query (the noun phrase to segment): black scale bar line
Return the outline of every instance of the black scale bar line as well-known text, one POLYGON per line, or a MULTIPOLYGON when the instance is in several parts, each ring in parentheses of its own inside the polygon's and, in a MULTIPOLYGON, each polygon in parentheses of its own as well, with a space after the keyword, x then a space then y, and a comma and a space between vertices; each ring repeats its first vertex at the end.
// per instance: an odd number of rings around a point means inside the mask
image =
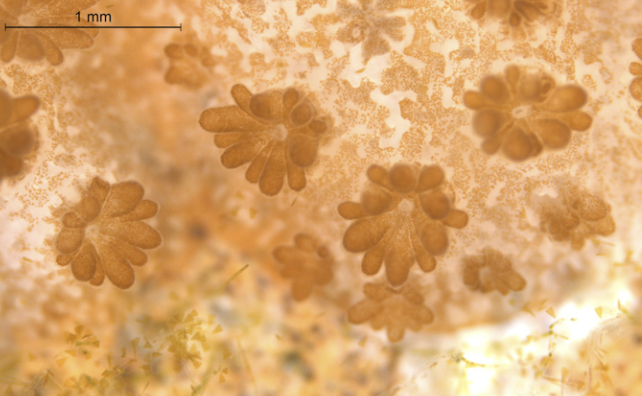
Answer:
POLYGON ((71 29, 75 28, 108 29, 180 29, 182 32, 182 23, 178 26, 7 26, 5 22, 4 28, 6 32, 7 29, 71 29))

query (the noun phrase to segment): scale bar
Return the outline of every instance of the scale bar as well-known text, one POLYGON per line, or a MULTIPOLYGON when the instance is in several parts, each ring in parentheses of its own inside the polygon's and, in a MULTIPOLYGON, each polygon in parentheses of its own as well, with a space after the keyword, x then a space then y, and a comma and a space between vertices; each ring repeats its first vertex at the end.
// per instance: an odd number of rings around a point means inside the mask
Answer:
POLYGON ((105 29, 178 29, 182 31, 182 23, 178 26, 118 26, 9 26, 5 24, 5 31, 8 29, 72 29, 76 28, 105 29))

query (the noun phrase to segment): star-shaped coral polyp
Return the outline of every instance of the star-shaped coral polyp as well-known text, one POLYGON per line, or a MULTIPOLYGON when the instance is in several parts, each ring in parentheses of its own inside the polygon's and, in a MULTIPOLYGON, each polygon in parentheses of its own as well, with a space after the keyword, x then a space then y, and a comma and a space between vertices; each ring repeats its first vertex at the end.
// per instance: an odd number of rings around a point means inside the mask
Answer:
POLYGON ((395 290, 384 284, 366 283, 363 289, 366 298, 349 308, 347 314, 348 321, 353 324, 362 324, 369 321, 374 330, 379 330, 385 327, 387 331, 387 335, 390 342, 397 342, 403 339, 406 328, 418 333, 423 325, 427 325, 433 322, 434 316, 431 310, 423 305, 425 298, 410 285, 406 285, 400 290, 395 290))
POLYGON ((0 180, 6 177, 11 177, 19 175, 22 171, 24 167, 24 159, 30 155, 37 147, 37 136, 35 128, 29 122, 29 117, 36 112, 40 104, 39 98, 30 95, 13 98, 4 91, 0 90, 0 180))
POLYGON ((479 255, 466 257, 463 260, 464 269, 463 270, 464 283, 472 289, 478 289, 485 293, 488 293, 496 290, 505 296, 509 291, 522 291, 526 285, 525 279, 513 269, 511 261, 500 252, 494 249, 488 247, 483 249, 479 255))
POLYGON ((83 21, 79 23, 75 14, 95 4, 99 0, 12 0, 0 3, 0 23, 12 26, 20 25, 18 19, 22 16, 31 19, 30 25, 41 26, 76 26, 80 28, 66 29, 49 28, 29 29, 5 29, 0 32, 0 59, 5 62, 9 62, 16 57, 29 61, 41 61, 44 57, 51 65, 57 65, 63 62, 64 57, 61 49, 86 48, 93 46, 94 38, 98 33, 98 29, 92 28, 93 24, 83 21))
POLYGON ((294 239, 295 246, 280 246, 273 250, 273 255, 278 262, 282 263, 284 267, 281 272, 284 277, 293 279, 292 286, 292 293, 295 300, 300 301, 307 299, 315 286, 323 286, 327 284, 332 280, 333 276, 332 268, 334 261, 327 248, 318 244, 318 242, 308 234, 297 234, 294 239))
MULTIPOLYGON (((637 77, 631 82, 630 89, 631 94, 635 100, 642 102, 642 63, 636 62, 632 62, 629 69, 632 74, 637 77)), ((633 43, 633 50, 638 57, 642 62, 642 38, 637 38, 633 43)), ((642 105, 638 110, 638 114, 642 119, 642 105)))
POLYGON ((221 163, 228 168, 234 168, 250 163, 245 176, 252 183, 258 183, 261 192, 272 197, 281 191, 286 175, 290 189, 301 191, 306 185, 305 169, 311 166, 316 160, 320 136, 325 133, 328 127, 324 117, 320 116, 310 101, 294 88, 289 88, 284 91, 276 90, 253 94, 243 85, 238 84, 232 88, 231 93, 237 105, 208 109, 201 114, 200 125, 207 131, 215 133, 214 142, 217 147, 226 149, 221 157, 221 163))
POLYGON ((337 40, 342 42, 351 44, 362 43, 362 50, 364 62, 367 63, 372 57, 388 53, 391 49, 390 43, 383 37, 386 36, 393 41, 402 41, 404 36, 402 30, 406 23, 405 18, 398 16, 387 16, 388 10, 384 6, 383 2, 374 0, 358 0, 359 5, 351 4, 345 1, 340 1, 338 5, 338 14, 342 22, 348 20, 350 21, 337 32, 337 40))
POLYGON ((64 266, 70 264, 73 275, 80 281, 87 281, 96 287, 103 283, 105 276, 116 286, 122 289, 127 289, 133 285, 135 277, 132 266, 142 266, 147 262, 148 256, 143 250, 159 247, 162 241, 160 234, 150 226, 142 221, 154 217, 158 211, 158 205, 152 201, 143 199, 144 191, 142 185, 132 180, 111 185, 96 176, 78 204, 61 218, 63 227, 56 239, 55 246, 60 253, 57 257, 57 264, 64 266))
POLYGON ((465 212, 453 208, 453 198, 445 192, 445 174, 438 165, 421 167, 405 164, 396 164, 389 171, 380 166, 374 165, 368 169, 367 175, 371 183, 362 193, 360 203, 346 202, 338 206, 339 214, 346 219, 355 220, 346 231, 343 240, 344 247, 351 252, 366 252, 362 261, 362 272, 367 275, 376 275, 385 261, 387 280, 394 286, 403 285, 415 260, 424 272, 431 272, 436 266, 435 256, 443 255, 448 249, 449 240, 446 227, 464 228, 469 220, 465 212))
POLYGON ((573 131, 586 131, 591 125, 593 117, 580 110, 587 102, 587 93, 578 85, 566 85, 556 88, 554 79, 545 73, 526 73, 515 65, 507 66, 504 76, 491 75, 484 78, 480 84, 480 91, 467 91, 464 95, 464 103, 468 108, 476 110, 472 121, 472 127, 476 134, 483 138, 482 150, 488 154, 493 155, 500 149, 511 160, 522 161, 540 154, 545 147, 551 149, 561 149, 567 146, 571 139, 573 131))

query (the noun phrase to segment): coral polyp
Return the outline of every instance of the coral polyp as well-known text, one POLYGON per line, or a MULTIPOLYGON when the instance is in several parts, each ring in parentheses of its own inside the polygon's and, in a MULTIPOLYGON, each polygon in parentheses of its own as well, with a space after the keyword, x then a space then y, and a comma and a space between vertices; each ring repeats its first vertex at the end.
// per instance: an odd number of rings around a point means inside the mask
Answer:
POLYGON ((86 281, 95 286, 100 286, 106 277, 116 286, 122 289, 126 289, 132 286, 135 278, 133 266, 142 266, 147 262, 148 256, 143 250, 157 248, 162 242, 160 234, 150 226, 142 221, 154 217, 158 211, 158 205, 152 201, 143 199, 144 191, 140 184, 134 181, 117 183, 112 185, 97 177, 92 182, 80 202, 62 217, 63 227, 56 239, 55 246, 59 253, 56 260, 59 265, 64 266, 71 264, 71 269, 75 278, 81 281, 86 281))
POLYGON ((16 57, 29 61, 39 61, 46 59, 51 65, 59 65, 64 61, 63 49, 78 49, 91 47, 99 29, 92 28, 92 24, 85 22, 78 22, 74 14, 94 5, 99 0, 79 1, 68 0, 56 1, 19 0, 0 2, 0 24, 12 26, 24 26, 20 22, 20 18, 30 21, 35 26, 58 26, 65 25, 78 26, 78 29, 59 29, 55 28, 27 29, 4 29, 0 34, 0 59, 5 62, 10 62, 16 57))
POLYGON ((465 257, 463 261, 464 284, 473 289, 478 289, 483 292, 486 293, 496 290, 503 295, 507 295, 509 291, 522 291, 526 285, 525 279, 517 272, 512 267, 512 262, 500 252, 491 248, 484 248, 479 255, 473 256, 465 257))
POLYGON ((570 241, 573 250, 579 250, 584 247, 585 239, 597 236, 608 236, 616 232, 616 225, 610 213, 612 208, 598 196, 576 189, 565 191, 561 199, 542 206, 542 212, 541 229, 549 233, 552 239, 556 241, 570 241))
POLYGON ((422 271, 429 272, 436 268, 436 256, 444 254, 448 248, 449 240, 446 226, 460 229, 466 226, 468 219, 466 213, 453 207, 454 196, 450 194, 446 187, 444 170, 435 165, 422 167, 406 164, 396 164, 388 170, 381 166, 373 165, 368 169, 367 174, 370 183, 362 193, 360 203, 345 202, 338 206, 339 213, 344 219, 355 220, 346 231, 343 240, 344 247, 351 252, 366 252, 362 261, 362 272, 367 275, 376 275, 385 262, 386 276, 391 285, 400 286, 405 282, 413 264, 417 262, 422 271))
POLYGON ((435 319, 432 311, 424 305, 424 297, 410 284, 406 285, 400 290, 396 290, 384 284, 366 283, 363 289, 366 298, 348 309, 347 315, 349 323, 358 324, 369 322, 374 330, 386 328, 388 338, 390 342, 398 342, 402 340, 406 329, 417 332, 425 325, 429 325, 435 319))
POLYGON ((293 298, 297 301, 301 301, 307 299, 315 286, 321 287, 329 283, 333 278, 333 270, 334 260, 327 247, 321 245, 311 236, 307 234, 297 234, 294 238, 295 246, 280 246, 274 249, 272 253, 275 259, 284 266, 280 273, 287 278, 292 278, 292 292, 293 298))
POLYGON ((560 150, 567 146, 571 139, 573 131, 586 131, 591 125, 593 117, 580 110, 587 102, 588 98, 585 90, 576 85, 566 85, 557 87, 554 79, 548 74, 541 72, 530 72, 514 65, 507 67, 503 76, 490 75, 481 80, 479 92, 469 91, 464 94, 464 104, 475 111, 472 122, 474 132, 484 139, 481 147, 484 152, 490 155, 494 154, 501 149, 502 153, 511 160, 522 161, 539 155, 545 149, 560 150))
POLYGON ((25 165, 25 159, 31 155, 37 148, 37 131, 34 125, 29 122, 29 118, 37 111, 40 105, 40 100, 36 97, 32 95, 24 96, 13 98, 5 92, 0 89, 0 181, 6 178, 19 176, 24 169, 25 165))
POLYGON ((283 91, 275 90, 252 94, 243 84, 233 86, 231 93, 237 106, 208 109, 202 113, 199 121, 202 128, 216 134, 214 140, 217 147, 226 149, 221 157, 221 163, 227 168, 235 168, 250 163, 245 176, 252 183, 258 183, 261 191, 270 196, 278 194, 281 190, 286 176, 290 188, 295 191, 299 191, 306 187, 305 169, 313 165, 316 160, 320 139, 328 130, 328 122, 316 109, 308 98, 295 88, 289 88, 283 91))

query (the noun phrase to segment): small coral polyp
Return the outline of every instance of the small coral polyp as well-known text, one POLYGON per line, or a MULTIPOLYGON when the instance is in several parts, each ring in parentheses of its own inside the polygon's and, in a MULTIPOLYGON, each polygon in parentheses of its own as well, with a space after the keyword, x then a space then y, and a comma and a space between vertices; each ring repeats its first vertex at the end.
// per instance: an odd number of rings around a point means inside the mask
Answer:
POLYGON ((407 24, 405 18, 398 16, 386 16, 387 11, 383 10, 384 2, 376 0, 359 0, 359 5, 351 4, 345 1, 340 1, 338 14, 340 15, 342 20, 348 20, 349 22, 337 32, 337 40, 346 43, 356 44, 361 43, 364 62, 367 63, 372 57, 388 53, 391 49, 389 42, 383 37, 387 37, 394 41, 401 41, 404 37, 401 29, 407 24))
POLYGON ((90 23, 79 23, 74 14, 95 4, 99 0, 77 1, 70 0, 56 1, 19 0, 0 2, 0 24, 5 24, 11 26, 21 25, 54 26, 87 26, 87 28, 61 29, 50 28, 32 29, 8 29, 0 30, 0 59, 5 62, 9 62, 17 57, 27 61, 39 61, 45 58, 51 65, 59 65, 65 60, 61 49, 86 48, 93 46, 94 38, 98 33, 98 29, 92 28, 90 23))
MULTIPOLYGON (((642 102, 642 63, 636 62, 632 62, 629 69, 630 71, 635 77, 630 86, 630 90, 631 94, 635 100, 642 102)), ((637 38, 633 43, 633 50, 638 57, 642 62, 642 38, 637 38)), ((642 105, 638 110, 638 114, 642 119, 642 105)))
POLYGON ((476 20, 481 20, 487 17, 507 23, 514 28, 520 27, 524 24, 530 24, 537 20, 550 15, 555 9, 555 2, 550 0, 465 0, 472 4, 469 10, 470 16, 476 20))
POLYGON ((25 159, 29 157, 37 148, 37 132, 35 128, 29 121, 29 117, 36 112, 40 105, 40 101, 37 97, 30 95, 13 98, 4 91, 0 90, 0 181, 6 178, 19 176, 23 172, 25 165, 25 159))
POLYGON ((610 213, 611 207, 597 196, 584 192, 572 191, 563 195, 562 203, 557 202, 543 207, 542 214, 541 229, 550 234, 554 241, 570 241, 573 250, 582 250, 586 239, 597 235, 606 236, 613 234, 616 229, 616 225, 610 213))
POLYGON ((296 235, 294 239, 295 246, 280 246, 274 249, 273 254, 274 258, 284 266, 281 273, 285 278, 292 278, 292 295, 296 301, 302 301, 308 298, 315 286, 320 287, 329 283, 333 278, 332 268, 334 264, 334 260, 327 247, 319 244, 316 239, 309 235, 301 233, 296 235))
POLYGON ((194 88, 199 88, 209 80, 211 68, 216 64, 210 52, 203 46, 190 43, 185 44, 171 43, 165 47, 165 53, 170 61, 170 66, 165 75, 165 81, 171 84, 179 84, 194 88))
POLYGON ((236 168, 250 162, 245 175, 248 181, 259 184, 260 191, 269 196, 273 196, 281 192, 286 175, 289 187, 296 192, 306 187, 305 169, 311 166, 316 161, 320 138, 327 132, 328 124, 324 117, 318 114, 311 101, 294 88, 283 90, 274 90, 253 94, 243 85, 238 84, 232 87, 231 93, 237 105, 218 108, 210 108, 202 113, 199 121, 202 128, 207 131, 215 133, 214 142, 217 147, 226 149, 221 157, 221 164, 227 168, 236 168))
POLYGON ((490 155, 495 154, 500 148, 506 157, 515 161, 522 161, 540 155, 545 148, 559 150, 567 146, 571 139, 573 131, 586 131, 591 125, 593 117, 580 110, 587 102, 587 93, 578 85, 565 85, 557 88, 553 78, 544 72, 526 72, 518 66, 511 65, 506 68, 504 75, 493 75, 485 77, 480 84, 480 91, 467 91, 464 95, 464 104, 475 111, 472 122, 473 131, 484 139, 481 147, 484 152, 490 155))
POLYGON ((446 193, 445 173, 438 165, 419 167, 418 165, 396 164, 388 170, 378 165, 371 166, 366 173, 371 183, 362 193, 360 203, 344 202, 338 206, 339 213, 344 219, 355 220, 346 231, 343 240, 344 247, 351 252, 366 252, 362 261, 362 272, 367 275, 376 275, 385 261, 387 281, 394 286, 399 286, 406 282, 410 269, 415 261, 424 272, 430 272, 436 268, 436 256, 443 255, 448 249, 449 239, 446 227, 464 228, 469 220, 466 213, 453 207, 454 195, 446 193))
POLYGON ((486 247, 476 256, 468 256, 463 259, 463 274, 464 284, 474 290, 479 290, 484 293, 488 293, 496 290, 503 295, 507 295, 509 291, 520 291, 524 289, 526 285, 525 279, 513 269, 511 261, 500 252, 492 248, 486 247))
POLYGON ((105 275, 116 286, 122 289, 127 289, 133 285, 135 278, 133 266, 142 266, 147 262, 148 256, 142 249, 152 249, 160 246, 162 239, 158 231, 142 221, 154 217, 158 211, 158 205, 151 200, 143 200, 144 190, 138 182, 128 181, 111 185, 96 176, 78 204, 61 218, 63 227, 56 239, 55 246, 59 253, 56 260, 59 265, 64 266, 71 264, 71 269, 75 278, 81 281, 87 281, 97 287, 104 282, 105 275))
POLYGON ((423 305, 424 297, 409 283, 399 290, 394 289, 385 284, 366 283, 363 289, 366 298, 349 308, 347 314, 348 321, 353 324, 361 324, 369 322, 374 330, 379 330, 385 327, 387 331, 387 336, 390 342, 397 342, 402 341, 406 328, 416 332, 420 331, 422 326, 432 323, 434 319, 433 311, 423 305))

